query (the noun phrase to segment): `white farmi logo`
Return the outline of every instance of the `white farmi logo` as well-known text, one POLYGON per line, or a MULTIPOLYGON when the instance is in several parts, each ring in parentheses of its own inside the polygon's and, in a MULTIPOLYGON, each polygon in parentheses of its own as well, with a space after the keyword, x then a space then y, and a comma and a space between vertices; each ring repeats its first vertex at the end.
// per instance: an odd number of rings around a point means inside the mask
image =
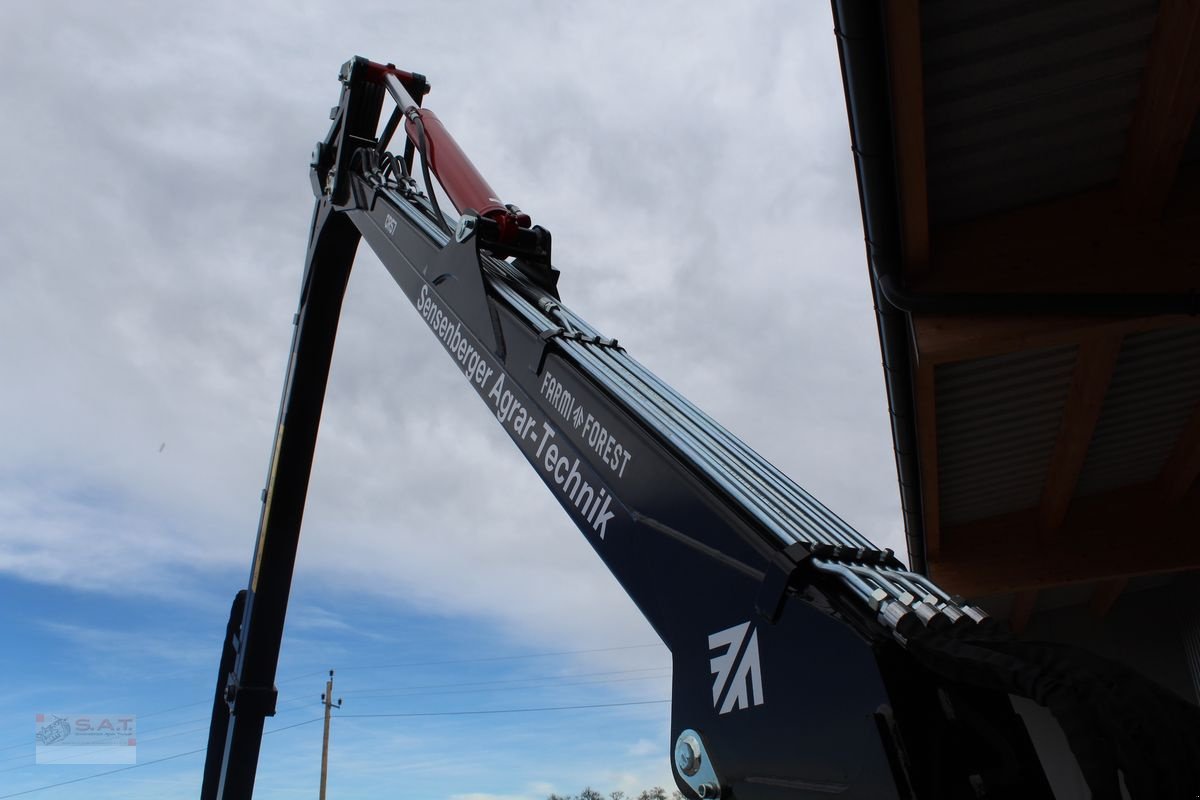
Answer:
POLYGON ((750 632, 750 623, 746 622, 708 636, 709 651, 725 648, 723 653, 710 659, 710 670, 716 677, 713 686, 713 703, 716 708, 724 691, 725 701, 719 705, 719 714, 726 714, 733 710, 763 704, 763 694, 757 631, 750 632))
POLYGON ((384 225, 385 229, 389 235, 394 234, 397 226, 397 221, 391 214, 387 214, 386 216, 384 225))

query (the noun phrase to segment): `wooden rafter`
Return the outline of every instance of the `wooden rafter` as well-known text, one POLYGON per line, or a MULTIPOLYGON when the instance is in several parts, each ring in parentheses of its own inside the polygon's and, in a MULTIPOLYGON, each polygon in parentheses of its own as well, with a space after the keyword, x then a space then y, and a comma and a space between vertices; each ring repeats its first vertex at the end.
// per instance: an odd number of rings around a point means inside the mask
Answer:
POLYGON ((1127 207, 1140 218, 1154 218, 1161 215, 1173 185, 1185 145, 1200 107, 1200 4, 1190 0, 1161 0, 1133 121, 1129 131, 1121 176, 1121 187, 1127 207))
POLYGON ((1188 165, 1181 170, 1172 198, 1171 214, 1161 219, 1138 220, 1125 211, 1120 188, 1102 188, 973 220, 935 228, 931 233, 934 244, 928 275, 910 283, 909 289, 926 292, 1164 292, 1193 290, 1199 262, 1194 231, 1200 228, 1200 166, 1188 165))
POLYGON ((889 67, 895 135, 902 230, 902 255, 905 272, 910 276, 920 275, 928 269, 930 251, 925 139, 924 99, 919 0, 893 0, 885 5, 889 67))
POLYGON ((1058 537, 1041 543, 1030 534, 1038 521, 1035 509, 944 529, 941 557, 930 561, 930 574, 944 589, 970 597, 1004 594, 1030 589, 1200 568, 1200 492, 1189 492, 1178 504, 1162 504, 1157 487, 1147 484, 1079 498, 1072 504, 1058 537))
POLYGON ((1164 496, 1168 502, 1175 502, 1183 497, 1200 476, 1200 403, 1198 403, 1160 473, 1158 480, 1164 496))
POLYGON ((1128 584, 1128 577, 1120 577, 1101 581, 1093 589, 1089 604, 1089 611, 1095 619, 1102 620, 1108 613, 1128 584))
POLYGON ((915 397, 922 503, 922 513, 924 524, 926 555, 930 558, 937 558, 940 553, 941 542, 940 531, 940 502, 937 433, 935 367, 931 364, 919 366, 916 372, 915 397))
POLYGON ((913 318, 913 337, 917 351, 918 365, 938 364, 1034 349, 1069 345, 1104 337, 1120 337, 1133 333, 1176 327, 1200 325, 1200 318, 1191 316, 1162 316, 1135 318, 1075 317, 1040 316, 988 317, 957 316, 922 316, 913 318))
POLYGON ((1014 597, 1009 623, 1013 632, 1019 634, 1024 632, 1036 608, 1037 599, 1039 593, 1037 589, 1030 589, 1017 592, 1014 597))
POLYGON ((1122 337, 1112 334, 1088 339, 1081 342, 1056 441, 1039 505, 1039 531, 1051 536, 1057 532, 1065 517, 1076 487, 1113 373, 1122 337))

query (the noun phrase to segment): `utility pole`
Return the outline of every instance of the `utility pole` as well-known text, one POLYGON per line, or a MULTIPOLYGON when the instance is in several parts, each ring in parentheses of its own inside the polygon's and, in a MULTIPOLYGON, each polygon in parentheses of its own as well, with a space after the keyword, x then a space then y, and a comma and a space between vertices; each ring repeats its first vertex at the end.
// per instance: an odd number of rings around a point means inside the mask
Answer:
POLYGON ((334 671, 330 670, 325 693, 320 696, 325 708, 324 719, 324 731, 321 766, 319 800, 326 800, 326 791, 328 760, 328 750, 330 730, 331 710, 342 706, 342 699, 338 698, 336 705, 332 700, 333 679, 334 671))

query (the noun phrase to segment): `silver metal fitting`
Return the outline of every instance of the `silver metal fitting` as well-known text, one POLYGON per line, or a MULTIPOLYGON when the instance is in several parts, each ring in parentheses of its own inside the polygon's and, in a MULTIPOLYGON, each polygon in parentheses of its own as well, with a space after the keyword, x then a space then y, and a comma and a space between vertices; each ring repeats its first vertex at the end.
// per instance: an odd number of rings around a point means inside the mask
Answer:
POLYGON ((961 610, 952 604, 946 603, 941 607, 940 611, 952 624, 956 624, 968 618, 961 610))
POLYGON ((990 618, 990 615, 983 611, 972 606, 966 605, 961 607, 964 614, 976 623, 980 623, 990 618))
POLYGON ((943 616, 935 606, 934 606, 925 601, 919 601, 912 606, 912 611, 923 624, 927 627, 943 616))
POLYGON ((881 605, 878 615, 879 622, 892 630, 896 630, 900 624, 911 612, 903 605, 899 602, 892 602, 881 605))
POLYGON ((722 790, 720 782, 699 733, 691 729, 684 729, 677 738, 674 750, 674 765, 680 777, 696 794, 702 800, 715 800, 721 796, 722 790))
POLYGON ((871 593, 872 602, 871 605, 873 611, 878 611, 883 602, 889 599, 890 595, 882 588, 876 588, 871 593))
POLYGON ((461 243, 465 242, 475 234, 478 223, 478 217, 468 214, 460 218, 455 231, 455 238, 456 242, 461 243))

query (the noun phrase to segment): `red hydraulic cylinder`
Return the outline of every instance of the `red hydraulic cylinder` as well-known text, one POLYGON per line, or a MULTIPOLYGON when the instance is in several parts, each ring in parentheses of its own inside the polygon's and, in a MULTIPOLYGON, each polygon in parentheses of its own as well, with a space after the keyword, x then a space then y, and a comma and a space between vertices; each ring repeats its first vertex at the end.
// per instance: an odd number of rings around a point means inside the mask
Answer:
POLYGON ((411 80, 416 76, 391 67, 370 62, 367 79, 384 83, 405 118, 405 134, 423 153, 430 171, 436 176, 452 203, 460 214, 470 209, 480 216, 490 218, 499 225, 501 240, 507 240, 516 234, 518 228, 530 228, 531 222, 529 216, 505 205, 472 163, 437 116, 430 109, 421 108, 404 84, 405 79, 411 80))
MULTIPOLYGON (((471 208, 480 216, 496 218, 508 215, 508 210, 497 196, 495 191, 478 171, 436 115, 430 109, 418 109, 417 113, 424 127, 426 152, 430 167, 459 213, 471 208)), ((405 120, 405 132, 412 141, 419 143, 419 135, 416 122, 410 117, 405 120)))

